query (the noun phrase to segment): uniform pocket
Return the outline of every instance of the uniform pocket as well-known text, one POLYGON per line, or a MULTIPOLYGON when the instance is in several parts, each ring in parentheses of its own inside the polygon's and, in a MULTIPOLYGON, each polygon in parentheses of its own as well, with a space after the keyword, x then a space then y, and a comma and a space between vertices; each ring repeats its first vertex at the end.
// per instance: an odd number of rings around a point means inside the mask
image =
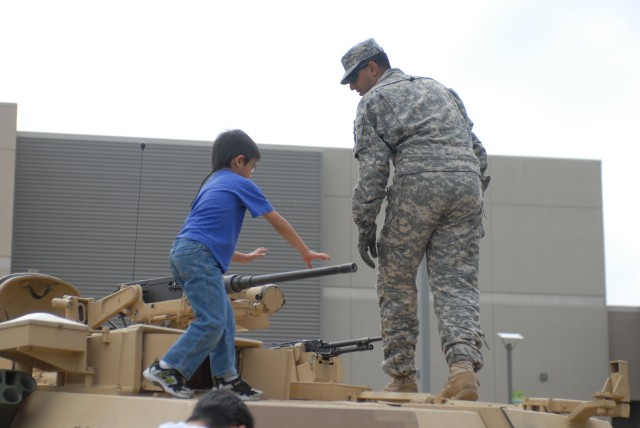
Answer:
POLYGON ((363 134, 363 129, 364 115, 360 114, 361 115, 358 115, 354 121, 353 134, 354 132, 354 153, 357 157, 358 152, 363 148, 358 143, 358 135, 362 136, 363 134))

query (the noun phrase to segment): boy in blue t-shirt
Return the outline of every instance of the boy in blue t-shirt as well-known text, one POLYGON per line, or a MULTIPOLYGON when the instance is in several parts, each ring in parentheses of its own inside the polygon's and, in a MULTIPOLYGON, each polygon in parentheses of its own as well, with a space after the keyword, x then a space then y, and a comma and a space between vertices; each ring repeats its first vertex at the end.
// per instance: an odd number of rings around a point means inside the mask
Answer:
POLYGON ((286 241, 299 251, 308 268, 313 260, 329 260, 330 255, 311 251, 286 219, 276 212, 261 190, 250 178, 260 157, 259 149, 253 140, 241 130, 232 130, 221 133, 213 143, 211 158, 212 172, 202 185, 194 201, 190 212, 172 247, 169 258, 172 274, 183 290, 192 307, 195 317, 186 330, 160 361, 155 362, 142 373, 146 379, 163 388, 165 392, 180 398, 192 398, 194 393, 185 384, 205 359, 210 356, 211 372, 216 389, 228 389, 244 400, 257 400, 261 398, 262 392, 250 386, 238 375, 235 365, 235 322, 234 313, 223 283, 223 276, 231 261, 246 263, 266 255, 266 248, 259 248, 248 254, 239 253, 235 251, 246 210, 254 217, 263 216, 286 241))

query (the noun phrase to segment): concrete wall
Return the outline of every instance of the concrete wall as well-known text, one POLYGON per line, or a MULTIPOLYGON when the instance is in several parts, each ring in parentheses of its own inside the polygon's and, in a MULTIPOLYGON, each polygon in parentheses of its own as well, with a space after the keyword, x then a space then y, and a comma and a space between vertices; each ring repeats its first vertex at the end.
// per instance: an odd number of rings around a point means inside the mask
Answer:
MULTIPOLYGON (((490 157, 490 170, 493 180, 485 198, 485 237, 481 244, 481 322, 489 348, 484 348, 485 368, 478 374, 481 385, 480 400, 507 402, 506 350, 495 334, 499 332, 518 332, 525 338, 513 351, 513 389, 522 391, 526 396, 589 399, 601 386, 608 375, 609 361, 607 318, 605 302, 604 255, 600 163, 596 161, 507 157, 490 157)), ((357 165, 349 149, 325 149, 325 164, 323 212, 324 250, 341 260, 351 260, 359 263, 360 271, 347 279, 338 277, 327 279, 324 290, 323 334, 333 340, 379 334, 379 315, 375 292, 375 272, 361 262, 356 246, 357 231, 351 221, 350 194, 357 181, 357 165)), ((437 394, 446 381, 447 367, 440 347, 436 321, 429 301, 426 310, 432 313, 422 320, 422 335, 417 358, 421 368, 423 388, 437 394)), ((378 345, 374 351, 345 357, 348 382, 369 384, 377 389, 389 382, 380 369, 382 354, 378 345)))
POLYGON ((14 195, 16 144, 16 135, 17 105, 9 103, 0 103, 0 202, 0 245, 0 277, 10 273, 11 260, 14 195))
POLYGON ((612 360, 625 360, 628 362, 629 374, 629 380, 631 399, 631 408, 630 417, 627 419, 618 418, 613 420, 613 428, 635 428, 640 427, 640 341, 637 340, 640 329, 640 308, 636 307, 612 307, 608 307, 608 323, 610 358, 612 360))
MULTIPOLYGON (((358 264, 359 270, 354 274, 346 276, 341 275, 325 278, 323 282, 323 336, 327 339, 333 341, 364 337, 376 336, 380 334, 379 312, 375 290, 376 272, 362 262, 357 247, 358 230, 351 219, 351 194, 358 180, 357 164, 350 150, 326 148, 324 152, 323 201, 323 250, 341 263, 351 261, 358 264)), ((347 383, 371 385, 375 389, 381 388, 388 380, 383 374, 381 368, 382 352, 379 342, 372 351, 343 356, 347 383)))
POLYGON ((608 322, 609 338, 610 358, 613 360, 624 360, 628 361, 629 367, 629 382, 631 386, 631 398, 633 401, 640 402, 640 342, 638 338, 640 330, 640 308, 636 307, 609 307, 608 322))
POLYGON ((522 390, 526 396, 590 399, 593 392, 600 389, 608 373, 609 352, 605 295, 604 253, 600 161, 503 157, 490 158, 490 170, 493 180, 486 196, 487 207, 486 236, 481 246, 482 325, 492 351, 485 351, 486 366, 479 377, 482 385, 481 399, 507 401, 506 349, 495 335, 499 332, 518 332, 525 338, 513 351, 513 388, 522 390), (547 381, 541 380, 546 373, 547 381))

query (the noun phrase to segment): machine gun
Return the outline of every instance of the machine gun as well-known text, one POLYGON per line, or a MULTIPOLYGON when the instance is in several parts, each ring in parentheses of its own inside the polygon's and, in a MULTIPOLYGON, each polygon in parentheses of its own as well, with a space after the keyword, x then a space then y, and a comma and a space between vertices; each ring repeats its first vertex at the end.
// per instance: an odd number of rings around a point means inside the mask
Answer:
POLYGON ((381 336, 377 336, 337 342, 326 342, 322 339, 302 340, 286 342, 277 344, 273 344, 271 349, 281 349, 301 344, 304 348, 304 352, 312 352, 320 356, 323 360, 327 360, 345 353, 358 352, 370 350, 374 350, 373 342, 377 342, 382 340, 381 336))

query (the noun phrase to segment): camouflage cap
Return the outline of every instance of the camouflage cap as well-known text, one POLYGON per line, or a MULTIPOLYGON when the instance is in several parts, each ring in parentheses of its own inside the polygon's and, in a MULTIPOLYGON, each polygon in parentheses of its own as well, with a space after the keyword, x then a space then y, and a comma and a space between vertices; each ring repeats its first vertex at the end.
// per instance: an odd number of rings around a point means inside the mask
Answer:
POLYGON ((342 57, 341 61, 344 68, 345 72, 340 82, 342 85, 347 84, 347 78, 358 66, 363 61, 379 53, 384 52, 382 48, 377 43, 372 37, 354 46, 342 57))

